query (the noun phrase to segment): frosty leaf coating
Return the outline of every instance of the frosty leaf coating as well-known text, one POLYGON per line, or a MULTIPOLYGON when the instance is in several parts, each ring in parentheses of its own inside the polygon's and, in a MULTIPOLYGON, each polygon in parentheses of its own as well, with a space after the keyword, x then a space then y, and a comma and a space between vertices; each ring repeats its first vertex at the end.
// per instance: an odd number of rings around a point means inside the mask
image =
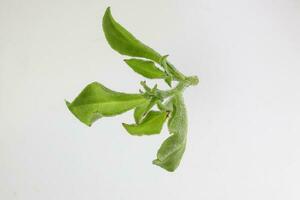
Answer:
POLYGON ((160 79, 161 82, 165 82, 171 89, 161 91, 156 83, 153 87, 148 86, 144 80, 140 82, 142 88, 139 93, 134 94, 130 93, 117 92, 109 89, 100 83, 94 82, 86 86, 75 99, 71 102, 66 101, 66 105, 73 115, 86 125, 90 126, 97 120, 103 117, 110 117, 118 115, 133 109, 134 123, 123 123, 122 125, 129 134, 135 136, 140 136, 160 134, 163 129, 164 124, 167 123, 169 134, 165 141, 161 144, 159 150, 157 151, 156 158, 152 163, 170 172, 175 171, 180 164, 186 148, 188 124, 187 123, 187 113, 183 98, 183 92, 187 87, 197 85, 199 81, 197 76, 186 76, 167 60, 168 55, 162 56, 157 52, 137 39, 127 30, 122 26, 112 17, 110 8, 107 8, 102 20, 102 26, 105 37, 111 48, 123 55, 132 57, 124 60, 127 65, 136 73, 146 78, 154 80, 160 79), (173 88, 173 82, 178 82, 173 88))

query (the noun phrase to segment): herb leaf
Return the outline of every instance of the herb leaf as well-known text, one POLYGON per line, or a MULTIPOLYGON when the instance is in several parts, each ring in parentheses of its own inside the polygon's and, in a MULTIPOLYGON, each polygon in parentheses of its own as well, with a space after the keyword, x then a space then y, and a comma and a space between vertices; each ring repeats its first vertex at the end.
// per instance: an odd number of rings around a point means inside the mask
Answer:
POLYGON ((167 117, 167 112, 151 111, 150 111, 140 124, 126 124, 124 123, 122 124, 129 134, 134 135, 140 136, 145 135, 159 134, 167 117))
POLYGON ((104 33, 107 40, 111 47, 118 52, 123 55, 126 55, 136 57, 140 57, 147 58, 154 61, 158 63, 160 62, 161 55, 151 48, 144 44, 138 40, 128 31, 117 22, 114 19, 111 14, 110 8, 108 7, 103 18, 102 24, 104 33))
POLYGON ((152 163, 165 169, 170 172, 175 171, 175 170, 179 165, 182 157, 185 150, 186 144, 186 138, 182 138, 181 136, 177 134, 173 134, 164 141, 158 151, 157 155, 157 159, 153 160, 153 162, 152 163))
POLYGON ((93 122, 102 117, 114 116, 122 113, 134 108, 148 101, 144 98, 142 94, 131 94, 116 92, 111 90, 107 88, 101 84, 96 82, 93 82, 85 87, 81 93, 75 99, 72 103, 66 102, 69 109, 80 121, 89 126, 91 126, 93 122))
POLYGON ((163 142, 160 148, 157 153, 157 159, 153 161, 153 164, 157 165, 169 171, 173 171, 177 168, 180 163, 183 154, 185 150, 186 143, 187 125, 187 118, 186 109, 184 103, 183 98, 181 94, 176 94, 172 99, 173 107, 173 111, 171 112, 171 116, 168 122, 168 128, 171 135, 163 142))
POLYGON ((154 105, 155 105, 156 101, 155 99, 150 99, 152 100, 149 100, 145 103, 135 108, 134 113, 134 117, 136 124, 139 124, 145 116, 154 105))
POLYGON ((168 121, 168 128, 170 133, 175 134, 186 135, 187 133, 187 114, 186 109, 183 98, 181 94, 176 94, 173 98, 172 100, 173 108, 170 119, 168 121))
POLYGON ((128 64, 128 66, 132 68, 135 72, 147 78, 152 79, 163 79, 167 77, 165 73, 158 68, 156 67, 154 62, 140 59, 127 59, 123 60, 128 64))

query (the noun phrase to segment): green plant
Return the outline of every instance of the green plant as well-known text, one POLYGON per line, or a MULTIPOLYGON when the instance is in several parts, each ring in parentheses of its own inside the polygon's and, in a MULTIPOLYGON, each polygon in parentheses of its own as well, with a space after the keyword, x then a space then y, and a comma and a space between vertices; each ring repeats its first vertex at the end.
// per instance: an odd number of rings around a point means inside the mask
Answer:
POLYGON ((140 82, 144 90, 140 90, 140 94, 131 94, 112 91, 101 84, 96 82, 87 85, 74 101, 70 103, 66 101, 68 108, 80 121, 89 126, 102 117, 114 116, 125 112, 134 109, 134 124, 122 124, 129 134, 137 136, 159 134, 166 120, 170 135, 161 145, 157 153, 157 157, 152 163, 170 171, 174 171, 178 166, 185 150, 187 137, 187 115, 182 93, 186 87, 199 84, 197 76, 186 76, 180 72, 167 60, 167 56, 162 56, 151 48, 138 40, 115 20, 111 14, 110 8, 107 8, 102 23, 105 36, 110 46, 122 55, 130 56, 136 58, 124 59, 125 63, 137 73, 149 79, 163 79, 172 89, 166 90, 159 90, 156 84, 152 89, 147 85, 145 81, 140 82), (172 88, 173 81, 178 82, 176 86, 172 88), (155 105, 159 110, 152 110, 155 105))

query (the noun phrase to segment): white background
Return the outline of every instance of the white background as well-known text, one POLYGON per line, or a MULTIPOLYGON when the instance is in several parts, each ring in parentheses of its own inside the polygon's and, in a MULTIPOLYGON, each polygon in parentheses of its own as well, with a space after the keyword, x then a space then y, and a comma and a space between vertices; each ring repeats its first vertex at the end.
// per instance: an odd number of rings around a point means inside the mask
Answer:
POLYGON ((172 0, 115 0, 111 1, 95 0, 0 0, 0 199, 5 200, 86 200, 166 200, 200 200, 255 200, 300 200, 300 195, 300 68, 300 0, 294 0, 172 0), (73 117, 64 104, 64 99, 72 100, 85 85, 93 81, 98 81, 110 88, 118 91, 137 92, 140 87, 137 82, 144 79, 135 74, 123 62, 124 57, 119 55, 108 46, 101 29, 101 19, 107 6, 111 6, 114 17, 141 40, 161 53, 170 55, 170 61, 186 74, 199 76, 201 81, 198 86, 187 89, 185 95, 189 118, 189 138, 186 152, 179 168, 173 174, 151 164, 161 143, 167 136, 166 127, 160 136, 138 137, 129 136, 121 126, 121 122, 132 122, 132 112, 113 118, 101 119, 90 128, 85 126, 73 117))

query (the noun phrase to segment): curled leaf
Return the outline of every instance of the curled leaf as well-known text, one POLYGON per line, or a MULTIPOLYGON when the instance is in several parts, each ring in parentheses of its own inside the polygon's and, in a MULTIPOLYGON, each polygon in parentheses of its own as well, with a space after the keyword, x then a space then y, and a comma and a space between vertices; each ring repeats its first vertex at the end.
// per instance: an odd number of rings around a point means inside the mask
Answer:
POLYGON ((179 165, 182 157, 185 150, 186 144, 186 138, 181 136, 177 134, 172 134, 174 135, 169 136, 162 144, 157 154, 157 159, 153 160, 153 164, 157 165, 171 172, 175 170, 179 165))
POLYGON ((126 55, 136 57, 141 57, 149 59, 159 63, 161 58, 161 55, 151 48, 144 44, 138 40, 128 31, 117 22, 114 19, 111 14, 111 11, 108 7, 103 18, 102 24, 104 33, 107 40, 111 47, 118 52, 123 55, 126 55))
POLYGON ((124 123, 122 124, 129 134, 138 136, 145 135, 159 134, 160 133, 167 116, 167 112, 151 111, 150 111, 140 124, 126 124, 124 123))
POLYGON ((82 92, 78 95, 72 103, 66 102, 69 109, 80 121, 89 126, 91 126, 93 122, 102 117, 107 117, 117 115, 127 111, 147 102, 147 99, 144 98, 142 94, 130 94, 112 91, 101 84, 96 82, 93 82, 85 87, 82 92))
POLYGON ((140 59, 127 59, 123 60, 128 64, 128 66, 132 68, 135 72, 147 78, 152 79, 162 79, 166 78, 166 74, 163 71, 156 67, 154 62, 140 59))
POLYGON ((186 109, 184 103, 183 98, 181 94, 177 94, 171 100, 172 104, 169 102, 168 104, 173 106, 173 110, 170 117, 168 121, 168 128, 171 135, 163 142, 159 149, 157 153, 157 159, 153 160, 153 164, 157 165, 169 171, 174 171, 179 165, 182 157, 185 150, 186 143, 187 125, 187 118, 186 109))
POLYGON ((175 134, 186 135, 187 133, 187 114, 186 109, 183 98, 181 94, 178 94, 174 96, 170 102, 168 102, 169 106, 170 106, 171 101, 173 106, 173 110, 171 113, 171 115, 168 121, 168 127, 170 134, 175 134))

